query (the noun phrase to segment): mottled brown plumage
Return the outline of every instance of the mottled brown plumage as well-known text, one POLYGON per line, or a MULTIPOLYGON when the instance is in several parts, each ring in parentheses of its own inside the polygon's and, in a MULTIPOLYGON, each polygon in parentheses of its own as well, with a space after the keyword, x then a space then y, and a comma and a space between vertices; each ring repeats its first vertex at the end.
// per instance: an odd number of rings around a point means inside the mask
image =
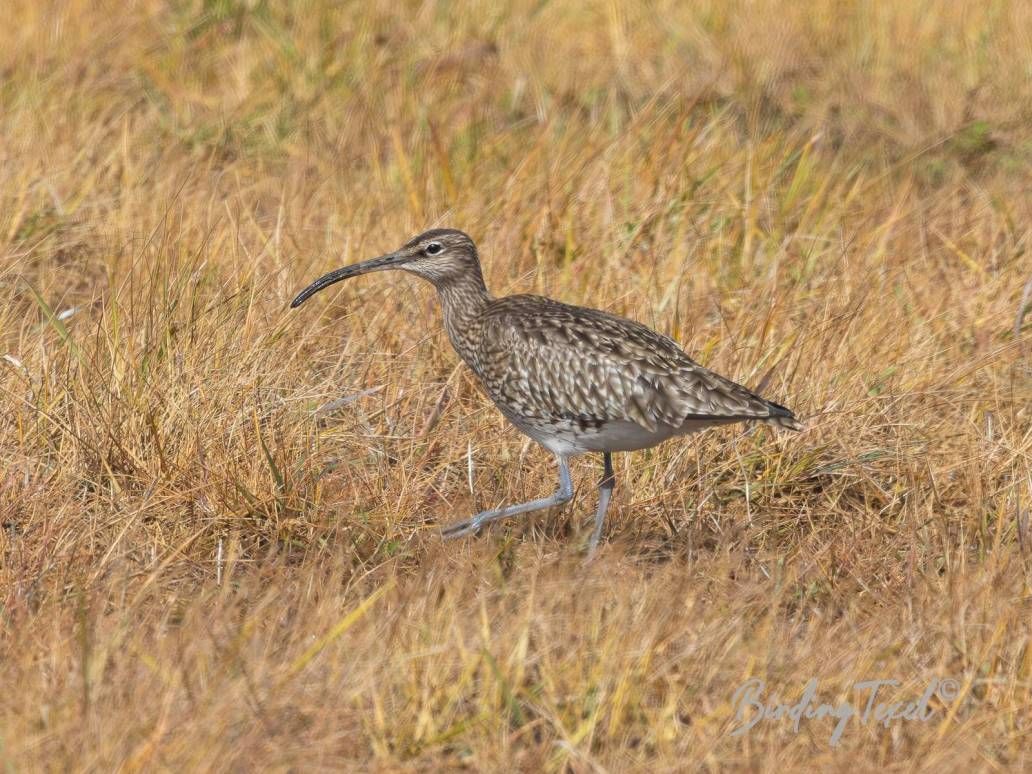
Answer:
POLYGON ((436 229, 420 234, 396 252, 327 274, 300 293, 291 306, 295 307, 326 285, 363 273, 397 268, 419 275, 436 285, 442 304, 445 329, 456 352, 478 377, 489 397, 515 426, 553 452, 560 462, 560 488, 552 497, 485 512, 445 530, 447 536, 466 534, 495 519, 566 501, 573 495, 566 458, 589 451, 603 452, 605 469, 591 549, 597 544, 613 483, 610 453, 644 448, 706 427, 753 419, 789 429, 801 429, 792 412, 697 364, 672 340, 636 322, 593 309, 578 307, 530 294, 494 299, 486 289, 475 244, 465 233, 450 229, 436 229))

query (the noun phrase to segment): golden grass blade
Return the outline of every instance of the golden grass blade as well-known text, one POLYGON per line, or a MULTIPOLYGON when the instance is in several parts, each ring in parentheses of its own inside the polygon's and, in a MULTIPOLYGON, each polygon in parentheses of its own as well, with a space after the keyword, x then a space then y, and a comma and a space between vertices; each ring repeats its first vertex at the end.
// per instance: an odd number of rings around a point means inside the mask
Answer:
POLYGON ((362 618, 376 602, 395 585, 392 579, 370 594, 357 606, 343 617, 325 634, 315 642, 300 656, 291 663, 283 680, 287 680, 295 676, 302 670, 326 647, 338 638, 362 618))
POLYGON ((77 360, 82 361, 82 355, 76 343, 64 323, 45 301, 32 284, 26 283, 37 305, 43 312, 48 323, 58 334, 60 338, 76 358, 77 360))

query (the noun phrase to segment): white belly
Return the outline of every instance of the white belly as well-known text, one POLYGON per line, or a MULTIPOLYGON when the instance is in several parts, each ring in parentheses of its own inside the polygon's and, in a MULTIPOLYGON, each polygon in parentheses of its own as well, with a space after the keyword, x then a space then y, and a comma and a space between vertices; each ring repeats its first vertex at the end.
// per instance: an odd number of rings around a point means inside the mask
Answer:
POLYGON ((675 436, 690 434, 706 428, 730 423, 738 420, 690 420, 678 428, 660 426, 651 431, 632 422, 624 421, 606 422, 597 428, 593 427, 582 428, 573 422, 563 420, 555 423, 542 424, 509 417, 516 427, 554 453, 567 456, 591 452, 603 452, 632 451, 652 447, 675 436))

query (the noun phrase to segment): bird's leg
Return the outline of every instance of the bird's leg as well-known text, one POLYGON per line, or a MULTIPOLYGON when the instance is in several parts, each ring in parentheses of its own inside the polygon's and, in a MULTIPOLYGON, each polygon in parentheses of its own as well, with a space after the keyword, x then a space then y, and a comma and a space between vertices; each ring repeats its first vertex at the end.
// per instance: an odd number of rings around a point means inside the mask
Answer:
POLYGON ((597 548, 601 535, 606 513, 615 484, 615 476, 612 465, 612 457, 610 452, 603 452, 604 468, 602 479, 599 484, 599 503, 595 518, 595 527, 589 543, 588 554, 589 559, 593 556, 597 548))
POLYGON ((568 502, 573 497, 573 486, 567 459, 556 454, 559 466, 559 488, 550 496, 523 503, 481 512, 466 520, 452 524, 442 530, 442 535, 445 539, 463 536, 475 532, 481 527, 496 520, 528 512, 555 506, 568 502))

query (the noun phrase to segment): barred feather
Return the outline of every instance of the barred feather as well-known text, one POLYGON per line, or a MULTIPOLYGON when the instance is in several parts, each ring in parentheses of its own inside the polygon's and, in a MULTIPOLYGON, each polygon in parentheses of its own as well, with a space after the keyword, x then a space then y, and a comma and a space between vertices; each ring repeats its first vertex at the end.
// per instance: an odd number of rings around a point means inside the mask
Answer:
POLYGON ((673 341, 636 322, 593 309, 578 307, 530 294, 494 299, 486 289, 475 244, 465 233, 450 229, 435 229, 417 236, 396 252, 327 274, 301 292, 291 305, 296 306, 327 285, 365 272, 396 268, 421 276, 435 285, 442 301, 445 328, 456 351, 477 375, 491 399, 518 428, 558 454, 639 449, 709 426, 745 420, 763 421, 789 429, 801 429, 792 412, 697 364, 673 341))

